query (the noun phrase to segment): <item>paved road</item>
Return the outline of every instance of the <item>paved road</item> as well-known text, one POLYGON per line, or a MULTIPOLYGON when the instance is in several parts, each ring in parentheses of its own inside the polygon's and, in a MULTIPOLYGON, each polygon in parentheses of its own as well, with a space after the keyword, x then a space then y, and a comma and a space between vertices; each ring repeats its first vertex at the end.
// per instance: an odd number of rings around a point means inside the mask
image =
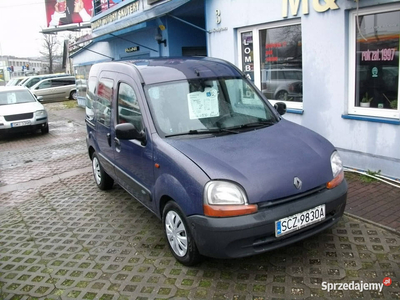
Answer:
POLYGON ((50 113, 50 133, 46 135, 37 134, 12 137, 0 140, 0 299, 167 299, 336 299, 400 299, 400 237, 394 233, 354 219, 346 217, 335 227, 314 237, 285 248, 245 259, 227 260, 206 259, 200 265, 190 268, 182 266, 171 257, 158 219, 116 185, 110 192, 99 191, 93 181, 85 143, 84 110, 80 108, 65 108, 62 103, 46 105, 50 113), (360 291, 348 290, 327 291, 322 289, 325 283, 381 283, 385 277, 391 278, 392 284, 380 292, 367 290, 360 291))

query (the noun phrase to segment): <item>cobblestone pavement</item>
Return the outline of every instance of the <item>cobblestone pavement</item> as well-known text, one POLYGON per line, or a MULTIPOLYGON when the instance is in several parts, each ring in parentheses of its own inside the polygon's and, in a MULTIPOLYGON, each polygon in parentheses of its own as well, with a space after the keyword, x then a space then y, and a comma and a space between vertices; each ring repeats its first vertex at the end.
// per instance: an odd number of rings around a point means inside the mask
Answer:
POLYGON ((84 122, 70 121, 74 114, 83 116, 84 112, 78 108, 65 109, 65 113, 56 110, 58 106, 47 106, 50 111, 50 133, 46 135, 36 134, 0 140, 0 299, 216 299, 400 299, 400 236, 393 232, 346 216, 334 227, 318 235, 285 248, 249 258, 230 260, 206 259, 196 267, 185 267, 176 262, 170 253, 163 235, 161 222, 117 185, 110 191, 100 191, 95 185, 89 168, 90 160, 86 155, 84 122), (380 291, 327 291, 322 289, 322 282, 347 283, 356 282, 381 283, 385 277, 390 277, 393 283, 380 291), (38 178, 37 185, 26 185, 38 178))
POLYGON ((400 233, 400 189, 379 181, 367 182, 363 182, 358 174, 350 173, 346 173, 346 177, 349 184, 348 200, 346 208, 347 212, 354 215, 374 222, 393 229, 400 233))

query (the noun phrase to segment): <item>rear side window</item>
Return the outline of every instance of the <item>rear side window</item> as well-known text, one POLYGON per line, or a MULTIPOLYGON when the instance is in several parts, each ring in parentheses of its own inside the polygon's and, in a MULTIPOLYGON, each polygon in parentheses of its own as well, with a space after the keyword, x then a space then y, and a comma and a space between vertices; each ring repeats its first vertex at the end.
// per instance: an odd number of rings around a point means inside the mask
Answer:
POLYGON ((113 95, 113 91, 114 81, 108 78, 101 78, 98 85, 97 92, 98 97, 96 101, 96 118, 98 122, 110 128, 111 116, 111 104, 113 95))
POLYGON ((93 121, 95 113, 93 112, 95 111, 94 106, 94 102, 96 91, 96 89, 97 77, 90 77, 89 81, 88 82, 88 86, 86 96, 86 119, 89 121, 93 121))
POLYGON ((75 84, 75 80, 73 79, 63 79, 59 78, 61 79, 53 79, 52 82, 52 87, 58 87, 70 85, 74 85, 75 84))

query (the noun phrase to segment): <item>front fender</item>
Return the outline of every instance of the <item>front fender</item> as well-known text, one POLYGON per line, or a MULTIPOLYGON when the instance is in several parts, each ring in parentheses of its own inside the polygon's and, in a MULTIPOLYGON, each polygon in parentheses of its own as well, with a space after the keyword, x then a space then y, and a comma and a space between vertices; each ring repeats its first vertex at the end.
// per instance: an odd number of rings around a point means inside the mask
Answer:
POLYGON ((203 214, 203 187, 198 183, 191 180, 191 178, 187 178, 180 180, 170 174, 161 174, 157 179, 155 183, 154 190, 154 199, 158 199, 156 210, 157 214, 161 217, 162 215, 161 206, 165 203, 161 203, 165 196, 174 200, 179 206, 182 210, 186 216, 197 214, 203 214))

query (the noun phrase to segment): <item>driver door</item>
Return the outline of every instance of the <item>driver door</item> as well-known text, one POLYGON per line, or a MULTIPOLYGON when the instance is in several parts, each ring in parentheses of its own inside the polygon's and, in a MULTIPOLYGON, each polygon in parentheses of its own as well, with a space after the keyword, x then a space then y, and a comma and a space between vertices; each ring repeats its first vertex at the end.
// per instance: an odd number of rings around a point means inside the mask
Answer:
MULTIPOLYGON (((148 136, 146 142, 142 142, 138 140, 120 140, 114 136, 114 143, 115 173, 121 185, 131 194, 137 199, 152 210, 154 210, 151 194, 152 187, 154 184, 154 172, 153 151, 151 141, 148 136)), ((116 116, 115 125, 125 123, 132 123, 138 131, 146 131, 143 121, 141 106, 139 99, 139 95, 137 86, 132 78, 128 76, 122 75, 121 79, 118 83, 117 90, 117 101, 115 101, 115 108, 116 116)))

